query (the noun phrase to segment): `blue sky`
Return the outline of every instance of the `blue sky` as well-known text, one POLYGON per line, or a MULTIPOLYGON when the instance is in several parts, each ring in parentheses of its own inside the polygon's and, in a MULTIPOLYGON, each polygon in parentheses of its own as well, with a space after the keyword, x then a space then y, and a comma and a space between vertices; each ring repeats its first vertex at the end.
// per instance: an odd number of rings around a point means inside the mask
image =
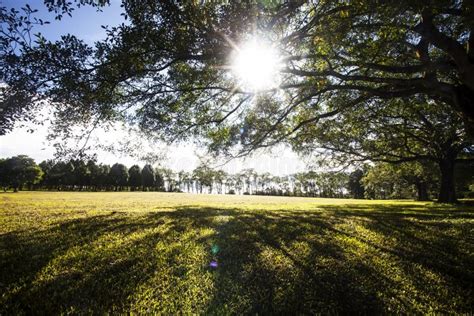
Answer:
MULTIPOLYGON (((89 6, 79 8, 74 10, 72 17, 66 15, 59 21, 54 19, 54 13, 49 12, 41 0, 0 0, 3 5, 19 9, 28 3, 32 9, 38 9, 37 17, 50 22, 50 24, 39 26, 34 33, 40 32, 48 39, 54 40, 65 34, 73 34, 90 44, 105 37, 105 32, 101 25, 115 26, 125 21, 120 14, 123 10, 120 6, 120 0, 111 0, 111 5, 103 8, 101 13, 89 6)), ((39 162, 53 157, 54 149, 46 140, 47 126, 38 126, 27 123, 27 127, 17 127, 10 133, 4 136, 0 136, 0 157, 7 157, 20 154, 27 154, 39 162), (28 133, 26 129, 33 129, 34 133, 28 133)), ((237 172, 245 168, 253 168, 260 172, 270 172, 277 175, 284 175, 304 170, 304 163, 291 150, 281 147, 276 149, 271 153, 261 154, 245 159, 233 160, 222 168, 228 172, 237 172)), ((177 146, 160 148, 166 152, 168 158, 163 164, 175 170, 183 170, 190 171, 199 164, 199 160, 195 153, 200 150, 191 144, 182 144, 177 146)), ((137 162, 135 158, 124 156, 116 156, 108 152, 98 151, 97 155, 100 162, 111 164, 117 162, 121 162, 130 166, 137 162)), ((103 134, 97 138, 112 140, 120 138, 119 134, 109 133, 103 134)))
POLYGON ((102 12, 97 12, 97 9, 89 6, 74 9, 72 17, 65 15, 60 21, 56 20, 54 13, 48 11, 42 0, 0 0, 3 4, 9 8, 14 8, 19 9, 27 4, 33 9, 37 9, 38 11, 35 16, 51 23, 36 27, 37 31, 41 32, 46 38, 53 40, 58 39, 61 35, 68 34, 72 34, 84 40, 90 44, 105 37, 105 32, 101 25, 115 26, 125 21, 120 14, 123 12, 119 0, 111 0, 110 6, 102 8, 102 12))

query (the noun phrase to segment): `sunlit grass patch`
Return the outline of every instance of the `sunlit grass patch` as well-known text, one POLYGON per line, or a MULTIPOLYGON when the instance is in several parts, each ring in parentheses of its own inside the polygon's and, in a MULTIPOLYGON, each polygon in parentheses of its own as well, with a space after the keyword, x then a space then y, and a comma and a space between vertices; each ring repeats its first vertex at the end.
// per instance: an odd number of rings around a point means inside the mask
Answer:
POLYGON ((183 313, 213 314, 338 313, 360 312, 373 313, 468 313, 473 311, 474 257, 472 234, 474 227, 474 209, 465 205, 451 206, 405 201, 373 201, 241 196, 216 196, 158 193, 75 193, 21 192, 0 195, 0 314, 35 313, 80 313, 125 312, 170 314, 183 313))

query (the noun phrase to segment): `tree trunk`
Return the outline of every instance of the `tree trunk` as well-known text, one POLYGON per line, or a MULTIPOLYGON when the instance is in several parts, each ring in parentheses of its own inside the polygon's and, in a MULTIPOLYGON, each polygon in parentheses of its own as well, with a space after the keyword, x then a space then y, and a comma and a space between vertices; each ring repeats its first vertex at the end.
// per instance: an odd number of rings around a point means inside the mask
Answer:
POLYGON ((455 161, 454 157, 447 156, 449 157, 439 161, 439 165, 441 174, 441 181, 440 190, 438 198, 438 202, 443 203, 453 203, 457 202, 456 197, 455 191, 454 176, 454 169, 455 161))
POLYGON ((429 201, 429 199, 427 189, 427 185, 425 182, 421 181, 420 181, 415 184, 417 189, 417 200, 420 201, 429 201))
POLYGON ((455 110, 461 111, 463 115, 463 119, 465 123, 467 133, 474 138, 474 91, 465 85, 458 85, 455 90, 455 101, 454 99, 455 110))

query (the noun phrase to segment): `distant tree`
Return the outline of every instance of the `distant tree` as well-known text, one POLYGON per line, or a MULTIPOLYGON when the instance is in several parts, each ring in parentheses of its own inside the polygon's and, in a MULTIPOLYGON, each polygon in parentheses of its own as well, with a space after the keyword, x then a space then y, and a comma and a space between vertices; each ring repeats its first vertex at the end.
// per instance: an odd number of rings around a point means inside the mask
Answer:
POLYGON ((470 187, 474 185, 474 160, 472 161, 461 164, 458 164, 455 169, 455 174, 456 192, 459 192, 461 197, 474 197, 474 196, 468 196, 474 193, 470 193, 470 187))
POLYGON ((155 171, 155 179, 154 186, 156 190, 160 191, 164 191, 166 190, 165 185, 165 177, 166 175, 170 175, 167 171, 162 168, 156 168, 155 171))
POLYGON ((362 181, 364 185, 366 193, 366 197, 374 199, 403 198, 415 198, 421 201, 430 200, 430 195, 434 195, 438 187, 439 176, 434 164, 426 165, 416 162, 407 162, 400 164, 378 163, 369 169, 362 181))
POLYGON ((362 181, 365 191, 365 197, 369 199, 378 199, 401 198, 405 197, 401 191, 407 187, 406 183, 395 173, 393 168, 388 164, 384 164, 380 163, 370 168, 363 178, 362 181))
POLYGON ((211 190, 213 182, 214 173, 212 169, 208 166, 202 163, 199 166, 194 169, 193 173, 193 177, 197 180, 199 187, 199 193, 203 193, 203 187, 205 187, 209 189, 207 190, 211 190))
POLYGON ((137 165, 133 165, 129 170, 128 172, 129 174, 129 185, 132 191, 134 191, 139 188, 142 184, 141 168, 137 165))
POLYGON ((141 173, 142 183, 142 190, 145 191, 155 186, 155 173, 153 168, 150 164, 146 164, 143 168, 141 173))
POLYGON ((47 172, 46 176, 46 180, 49 184, 51 189, 52 188, 56 188, 57 190, 61 190, 66 183, 66 163, 61 161, 55 163, 52 161, 50 161, 51 167, 47 172))
POLYGON ((279 178, 281 179, 280 183, 280 187, 282 191, 282 194, 288 196, 291 194, 290 185, 290 178, 287 176, 283 176, 279 178))
POLYGON ((339 198, 341 198, 345 197, 347 192, 348 192, 347 188, 348 180, 349 175, 347 173, 343 172, 334 172, 332 175, 332 181, 334 188, 335 196, 339 198))
POLYGON ((237 179, 236 175, 232 174, 228 174, 226 178, 226 184, 227 194, 235 194, 236 192, 236 184, 238 179, 237 179))
POLYGON ((128 170, 125 165, 117 163, 111 167, 109 174, 109 178, 111 182, 111 183, 115 188, 115 190, 122 190, 127 186, 128 182, 128 170))
POLYGON ((110 171, 111 167, 109 165, 105 164, 101 164, 98 166, 97 183, 97 184, 99 187, 107 189, 112 186, 109 176, 110 171))
POLYGON ((5 191, 7 190, 8 186, 7 176, 5 164, 5 159, 0 158, 0 187, 5 191))
POLYGON ((73 191, 75 184, 76 186, 76 175, 74 171, 74 164, 70 161, 65 163, 63 167, 62 180, 68 189, 72 189, 73 191))
POLYGON ((13 188, 15 192, 22 188, 26 184, 30 185, 40 181, 43 173, 40 167, 35 163, 33 159, 25 155, 21 155, 13 157, 7 159, 2 163, 3 167, 3 174, 5 178, 5 182, 8 186, 13 188))
POLYGON ((303 196, 304 194, 304 183, 298 173, 297 174, 293 174, 290 176, 292 184, 292 194, 295 196, 303 196))
POLYGON ((40 180, 40 185, 48 189, 50 189, 54 186, 53 180, 51 177, 51 171, 53 170, 55 163, 53 160, 44 160, 46 161, 42 161, 39 165, 43 172, 43 175, 41 181, 40 180))
POLYGON ((309 195, 313 197, 315 197, 319 194, 318 179, 318 174, 314 171, 309 171, 306 175, 308 186, 309 195))
POLYGON ((356 169, 358 170, 353 171, 349 176, 348 188, 353 198, 358 199, 363 199, 364 197, 364 187, 361 182, 362 179, 364 175, 364 172, 360 169, 356 169))
POLYGON ((177 184, 176 182, 179 191, 182 192, 182 191, 189 192, 189 176, 186 171, 181 171, 177 173, 177 184))
POLYGON ((416 199, 420 201, 428 201, 432 199, 432 196, 436 196, 437 190, 439 190, 439 183, 441 175, 435 163, 428 161, 423 161, 421 162, 408 162, 397 165, 392 165, 392 168, 396 169, 398 176, 405 180, 408 186, 412 186, 416 195, 416 199))
POLYGON ((267 190, 270 186, 270 184, 272 176, 270 173, 266 172, 264 173, 259 175, 258 178, 258 183, 259 181, 258 188, 259 194, 266 194, 269 192, 266 192, 267 190))
POLYGON ((217 186, 217 192, 218 194, 222 194, 224 193, 223 188, 225 182, 227 178, 227 174, 225 171, 221 170, 218 170, 214 172, 214 179, 213 179, 217 186))
POLYGON ((171 192, 175 191, 176 183, 176 179, 175 181, 176 176, 172 169, 166 168, 156 168, 155 170, 155 174, 156 178, 155 181, 155 185, 158 189, 159 190, 163 190, 171 192))
POLYGON ((255 181, 256 183, 256 177, 257 175, 254 169, 250 168, 241 171, 240 175, 245 185, 244 190, 246 193, 250 194, 254 193, 254 189, 256 186, 255 181))
POLYGON ((79 190, 81 190, 85 187, 89 186, 90 184, 90 171, 84 161, 80 159, 76 159, 71 161, 72 166, 73 165, 74 169, 74 173, 75 185, 78 186, 79 190))
POLYGON ((100 170, 100 166, 96 164, 97 163, 93 160, 89 160, 87 163, 88 175, 88 183, 91 188, 92 188, 95 192, 99 186, 100 188, 101 181, 100 179, 101 175, 100 170))
POLYGON ((273 176, 271 180, 272 184, 271 194, 274 195, 282 195, 283 191, 282 190, 282 180, 280 176, 273 176))

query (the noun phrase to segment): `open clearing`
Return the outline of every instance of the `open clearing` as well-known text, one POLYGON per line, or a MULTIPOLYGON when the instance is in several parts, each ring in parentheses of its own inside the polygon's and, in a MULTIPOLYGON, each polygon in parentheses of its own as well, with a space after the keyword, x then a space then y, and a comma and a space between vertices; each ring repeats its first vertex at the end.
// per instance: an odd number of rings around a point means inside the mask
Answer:
POLYGON ((233 314, 250 313, 269 314, 329 312, 461 313, 474 312, 474 207, 441 205, 408 201, 374 201, 250 196, 195 195, 171 193, 109 193, 21 192, 0 194, 0 314, 35 313, 70 313, 107 312, 233 314))

